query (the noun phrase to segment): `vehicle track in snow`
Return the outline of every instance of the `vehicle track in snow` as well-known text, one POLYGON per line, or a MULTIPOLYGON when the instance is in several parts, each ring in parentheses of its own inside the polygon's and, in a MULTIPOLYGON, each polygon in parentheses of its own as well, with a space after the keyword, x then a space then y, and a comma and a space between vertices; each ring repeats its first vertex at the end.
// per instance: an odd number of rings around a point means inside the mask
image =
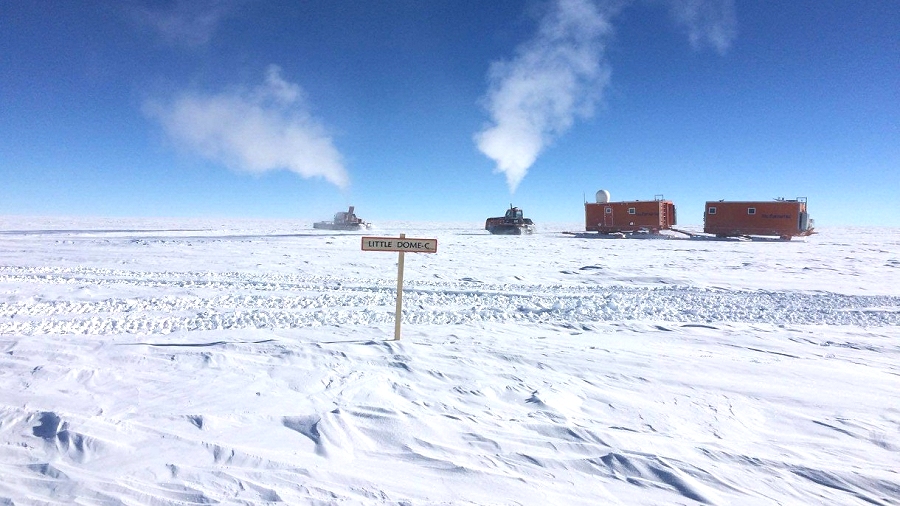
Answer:
MULTIPOLYGON (((396 293, 394 280, 344 278, 298 274, 128 271, 120 269, 0 266, 0 286, 68 285, 75 295, 57 300, 35 297, 8 296, 0 305, 0 335, 80 334, 166 334, 178 331, 229 329, 278 329, 328 325, 372 325, 392 323, 396 293)), ((900 325, 900 297, 847 295, 825 292, 752 290, 745 291, 669 285, 654 287, 615 285, 544 285, 484 283, 468 278, 458 280, 408 281, 404 288, 404 323, 450 325, 483 322, 510 322, 564 324, 632 320, 691 323, 732 322, 736 323, 846 325, 869 327, 900 325)), ((34 293, 54 292, 40 287, 34 293)))

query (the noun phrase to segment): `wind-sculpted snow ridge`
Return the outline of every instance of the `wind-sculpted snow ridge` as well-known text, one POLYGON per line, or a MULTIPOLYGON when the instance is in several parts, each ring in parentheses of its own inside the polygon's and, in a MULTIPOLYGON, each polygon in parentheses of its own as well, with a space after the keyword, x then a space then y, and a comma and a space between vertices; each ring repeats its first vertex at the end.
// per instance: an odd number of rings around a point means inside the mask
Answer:
POLYGON ((825 327, 767 328, 689 324, 664 326, 632 322, 585 325, 489 324, 478 328, 413 327, 401 342, 388 342, 390 325, 364 332, 336 327, 278 335, 276 340, 238 343, 230 331, 183 333, 164 346, 123 345, 77 336, 59 336, 51 346, 37 339, 4 340, 0 359, 0 495, 18 504, 33 498, 52 503, 199 504, 627 504, 859 504, 896 505, 900 483, 893 465, 900 445, 900 413, 890 402, 897 384, 897 329, 838 333, 825 327), (193 341, 196 347, 171 345, 193 341))
MULTIPOLYGON (((97 291, 113 288, 123 291, 181 290, 177 295, 104 298, 100 300, 31 300, 0 303, 0 334, 106 334, 110 333, 163 334, 185 330, 244 329, 278 329, 335 324, 374 325, 392 322, 396 290, 389 281, 350 279, 332 277, 271 274, 176 272, 139 272, 119 270, 76 268, 4 268, 0 268, 0 283, 75 284, 82 290, 97 291), (183 294, 187 288, 198 295, 183 294)), ((404 320, 411 323, 456 325, 480 322, 556 323, 643 320, 666 322, 721 322, 879 326, 900 324, 900 297, 845 295, 831 293, 763 290, 743 291, 677 286, 650 287, 493 284, 469 280, 452 281, 410 281, 404 292, 405 303, 404 320)))

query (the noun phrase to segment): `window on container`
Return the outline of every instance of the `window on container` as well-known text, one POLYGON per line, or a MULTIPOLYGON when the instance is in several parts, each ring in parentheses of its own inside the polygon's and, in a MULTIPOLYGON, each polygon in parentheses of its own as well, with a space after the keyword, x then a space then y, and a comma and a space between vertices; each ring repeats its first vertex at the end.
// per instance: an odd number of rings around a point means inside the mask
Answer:
POLYGON ((611 214, 612 212, 612 208, 610 207, 606 207, 605 209, 605 213, 607 214, 611 214))
POLYGON ((628 209, 628 214, 633 215, 637 214, 636 213, 636 209, 633 207, 629 208, 628 209))
POLYGON ((717 208, 715 207, 709 207, 708 210, 708 214, 711 215, 715 215, 716 213, 717 208))
POLYGON ((756 208, 752 207, 749 207, 747 213, 748 211, 748 215, 755 215, 756 213, 756 208))

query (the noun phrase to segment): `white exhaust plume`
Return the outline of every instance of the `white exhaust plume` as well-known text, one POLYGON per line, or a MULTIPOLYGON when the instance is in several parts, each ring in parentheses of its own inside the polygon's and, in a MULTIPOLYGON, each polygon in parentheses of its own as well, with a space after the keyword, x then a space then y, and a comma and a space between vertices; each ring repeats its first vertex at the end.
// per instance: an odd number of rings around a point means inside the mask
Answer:
POLYGON ((145 105, 146 114, 160 121, 167 134, 177 142, 208 159, 223 163, 235 170, 257 174, 273 170, 286 169, 305 177, 321 177, 343 189, 350 183, 340 155, 325 128, 309 114, 303 102, 303 93, 300 87, 283 79, 279 67, 272 65, 268 69, 265 83, 251 90, 208 95, 193 93, 183 94, 168 104, 150 103, 145 105))
POLYGON ((608 80, 608 66, 602 62, 603 38, 610 33, 609 17, 613 13, 601 11, 591 0, 556 0, 541 22, 535 37, 518 48, 516 57, 512 61, 493 62, 489 72, 490 86, 484 102, 494 124, 474 136, 480 151, 497 163, 497 171, 505 173, 510 191, 514 192, 541 151, 557 137, 569 129, 577 116, 588 117, 608 80))
POLYGON ((175 45, 193 47, 198 47, 209 43, 221 23, 227 18, 235 14, 247 0, 177 0, 163 3, 138 0, 131 0, 123 3, 137 21, 153 28, 165 42, 175 45))
POLYGON ((708 44, 720 54, 724 54, 729 48, 736 35, 736 23, 735 6, 733 0, 669 0, 672 14, 676 21, 686 28, 690 43, 695 49, 699 49, 708 44))
MULTIPOLYGON (((496 162, 496 171, 504 173, 511 193, 516 189, 543 149, 571 128, 577 118, 589 118, 609 81, 610 69, 604 58, 605 43, 612 31, 610 21, 629 1, 553 0, 534 37, 520 46, 513 60, 492 63, 489 72, 489 88, 484 100, 484 105, 491 117, 491 124, 473 137, 479 150, 496 162)), ((675 19, 686 28, 692 45, 698 48, 709 42, 720 54, 725 52, 734 36, 734 0, 668 0, 668 4, 675 19)))

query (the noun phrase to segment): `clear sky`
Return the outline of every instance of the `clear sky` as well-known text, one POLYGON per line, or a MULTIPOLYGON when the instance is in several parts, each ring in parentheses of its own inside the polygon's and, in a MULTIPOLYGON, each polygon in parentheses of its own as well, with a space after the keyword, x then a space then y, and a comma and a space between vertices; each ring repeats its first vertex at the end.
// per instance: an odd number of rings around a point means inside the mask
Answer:
POLYGON ((267 1, 263 0, 67 1, 0 0, 0 215, 279 218, 324 219, 352 204, 365 220, 481 221, 515 204, 536 222, 583 221, 583 201, 602 188, 615 200, 651 199, 659 193, 676 202, 680 224, 701 224, 704 201, 806 197, 817 225, 900 225, 896 202, 900 187, 900 3, 896 0, 372 0, 267 1))

